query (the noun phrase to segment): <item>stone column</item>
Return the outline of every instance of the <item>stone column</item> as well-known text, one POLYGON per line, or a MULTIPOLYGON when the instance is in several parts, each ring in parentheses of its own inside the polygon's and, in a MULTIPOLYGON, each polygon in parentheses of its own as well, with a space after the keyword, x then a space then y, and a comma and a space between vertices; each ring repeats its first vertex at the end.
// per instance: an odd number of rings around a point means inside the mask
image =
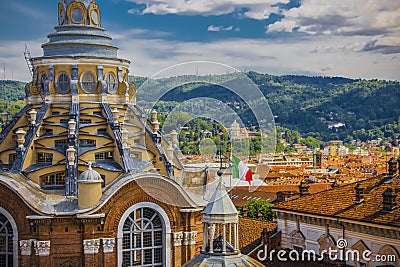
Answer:
POLYGON ((222 248, 222 253, 226 253, 226 226, 225 222, 222 226, 222 238, 223 236, 222 243, 223 241, 222 248))
POLYGON ((228 224, 229 230, 229 243, 232 244, 232 224, 230 223, 228 224))
POLYGON ((208 230, 207 223, 203 223, 203 235, 202 250, 200 251, 205 252, 206 252, 207 243, 208 239, 208 230))
POLYGON ((213 251, 213 245, 215 230, 215 224, 211 224, 210 231, 210 239, 209 243, 210 241, 209 248, 210 246, 209 253, 211 253, 212 255, 213 251))
POLYGON ((234 249, 237 250, 239 249, 238 238, 238 223, 234 223, 234 249))

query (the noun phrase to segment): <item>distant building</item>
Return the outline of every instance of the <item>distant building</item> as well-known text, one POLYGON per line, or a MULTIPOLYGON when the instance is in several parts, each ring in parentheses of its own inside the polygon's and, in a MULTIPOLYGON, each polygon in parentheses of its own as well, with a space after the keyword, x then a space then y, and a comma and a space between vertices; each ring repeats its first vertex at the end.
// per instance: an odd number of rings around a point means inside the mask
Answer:
POLYGON ((372 252, 368 255, 373 261, 368 261, 363 258, 349 258, 345 266, 400 266, 400 209, 398 205, 400 201, 400 175, 396 160, 392 159, 389 162, 389 174, 369 179, 356 184, 351 184, 311 195, 305 195, 299 198, 276 204, 274 209, 277 213, 278 227, 282 237, 281 243, 283 248, 293 249, 297 251, 312 250, 318 255, 329 248, 340 251, 344 245, 345 252, 357 251, 360 255, 367 250, 372 252), (392 259, 387 262, 379 262, 375 261, 377 254, 387 259, 392 259))

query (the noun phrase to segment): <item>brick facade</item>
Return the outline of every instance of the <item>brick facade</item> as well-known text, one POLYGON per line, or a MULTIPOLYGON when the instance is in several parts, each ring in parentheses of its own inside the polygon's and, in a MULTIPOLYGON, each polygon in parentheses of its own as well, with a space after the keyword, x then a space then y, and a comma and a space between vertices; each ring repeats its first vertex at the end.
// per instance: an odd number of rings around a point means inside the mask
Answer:
POLYGON ((180 266, 200 252, 202 243, 202 234, 201 211, 183 212, 179 208, 162 203, 145 193, 136 183, 132 181, 117 191, 96 213, 105 216, 81 217, 75 214, 68 216, 42 216, 28 207, 16 193, 0 183, 0 207, 8 211, 15 221, 18 231, 18 241, 23 241, 26 247, 22 256, 22 248, 18 249, 19 266, 98 266, 117 266, 118 251, 117 242, 118 227, 121 217, 128 208, 137 203, 148 202, 154 203, 160 206, 168 216, 171 226, 171 233, 181 232, 186 233, 196 232, 195 239, 191 242, 183 240, 179 246, 174 246, 174 241, 171 236, 170 266, 180 266), (39 253, 38 249, 39 244, 34 241, 50 241, 49 255, 46 255, 46 243, 42 242, 43 248, 39 253), (115 240, 113 245, 108 243, 105 249, 104 238, 111 241, 115 240), (93 240, 99 240, 96 242, 89 243, 93 240))

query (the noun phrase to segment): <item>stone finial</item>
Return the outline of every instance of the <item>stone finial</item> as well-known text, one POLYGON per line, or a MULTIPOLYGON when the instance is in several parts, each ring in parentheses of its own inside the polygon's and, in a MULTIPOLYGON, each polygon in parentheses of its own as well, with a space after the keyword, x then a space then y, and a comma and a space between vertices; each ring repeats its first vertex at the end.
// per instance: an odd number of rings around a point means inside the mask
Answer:
POLYGON ((171 142, 174 147, 178 147, 179 145, 178 134, 176 130, 173 130, 173 132, 172 130, 170 134, 171 138, 171 142))
POLYGON ((73 146, 69 146, 67 150, 66 149, 68 161, 71 166, 75 164, 75 160, 76 150, 73 146))
POLYGON ((17 132, 16 131, 17 138, 17 142, 19 147, 22 148, 24 147, 25 139, 26 132, 22 129, 24 128, 19 128, 17 132))
POLYGON ((70 119, 68 123, 69 133, 70 135, 74 135, 76 130, 76 124, 77 124, 75 120, 74 119, 70 119))
POLYGON ((50 254, 50 241, 34 241, 34 246, 36 255, 41 256, 49 256, 50 254))
POLYGON ((84 254, 94 254, 99 252, 100 244, 100 239, 89 239, 87 240, 83 240, 84 254))
POLYGON ((173 144, 170 144, 167 149, 167 158, 171 161, 173 160, 174 156, 174 149, 172 145, 173 144))
POLYGON ((156 110, 152 110, 151 115, 151 121, 153 122, 158 121, 157 116, 158 114, 156 110))
POLYGON ((36 124, 37 111, 34 109, 30 110, 28 113, 30 116, 29 120, 32 125, 36 124))
POLYGON ((154 133, 157 133, 159 130, 160 123, 157 121, 153 121, 152 123, 154 127, 154 133))
POLYGON ((129 131, 125 129, 122 129, 121 131, 121 135, 122 143, 124 147, 128 147, 128 141, 129 131))

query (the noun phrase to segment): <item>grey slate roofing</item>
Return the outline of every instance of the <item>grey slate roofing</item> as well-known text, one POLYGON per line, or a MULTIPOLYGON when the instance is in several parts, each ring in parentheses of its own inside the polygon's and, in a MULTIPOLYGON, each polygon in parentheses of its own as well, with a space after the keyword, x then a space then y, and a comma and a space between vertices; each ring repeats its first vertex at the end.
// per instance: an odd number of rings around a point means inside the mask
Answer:
POLYGON ((229 196, 223 184, 222 183, 222 179, 219 177, 220 180, 215 191, 210 200, 210 201, 204 210, 202 214, 212 216, 215 215, 238 215, 238 212, 232 201, 229 196))

